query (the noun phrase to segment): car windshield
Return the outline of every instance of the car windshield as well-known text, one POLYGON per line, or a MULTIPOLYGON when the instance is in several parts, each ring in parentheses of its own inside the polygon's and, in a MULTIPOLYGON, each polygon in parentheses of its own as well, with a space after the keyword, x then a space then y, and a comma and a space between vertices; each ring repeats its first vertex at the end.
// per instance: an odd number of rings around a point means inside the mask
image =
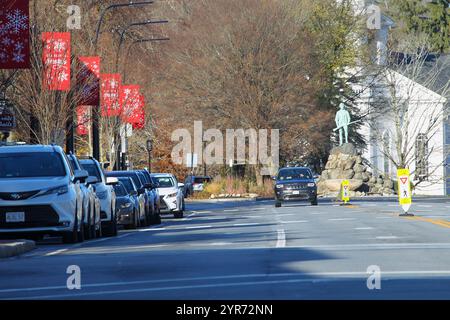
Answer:
POLYGON ((311 172, 307 169, 284 169, 279 172, 278 176, 278 180, 291 180, 308 179, 312 179, 311 172))
POLYGON ((83 169, 87 171, 90 177, 95 177, 99 180, 97 181, 101 181, 101 176, 99 171, 97 167, 94 163, 83 163, 82 165, 83 169))
POLYGON ((66 175, 66 170, 61 156, 55 152, 35 152, 33 153, 8 153, 0 154, 0 178, 25 178, 48 177, 61 177, 66 175))
POLYGON ((194 181, 195 184, 209 183, 211 180, 210 178, 204 177, 197 177, 199 178, 195 178, 194 181))
POLYGON ((120 182, 119 184, 118 184, 114 186, 114 190, 116 194, 116 196, 121 197, 123 197, 127 195, 127 192, 124 187, 120 182))
POLYGON ((174 187, 174 182, 172 178, 170 177, 156 177, 154 178, 158 184, 160 188, 169 188, 174 187))
POLYGON ((128 178, 120 178, 119 180, 120 182, 125 188, 128 193, 132 193, 130 192, 135 191, 132 181, 128 178))

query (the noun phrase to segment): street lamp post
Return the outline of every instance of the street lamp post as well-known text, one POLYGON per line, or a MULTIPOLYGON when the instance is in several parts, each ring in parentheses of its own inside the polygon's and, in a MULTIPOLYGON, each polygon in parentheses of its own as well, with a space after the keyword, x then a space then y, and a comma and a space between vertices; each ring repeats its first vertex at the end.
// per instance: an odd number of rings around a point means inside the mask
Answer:
MULTIPOLYGON (((138 26, 142 26, 156 24, 161 24, 168 23, 168 20, 146 20, 144 21, 131 23, 121 30, 119 43, 116 55, 115 69, 116 73, 119 72, 119 62, 121 50, 124 42, 126 33, 130 28, 138 26)), ((124 161, 122 161, 121 143, 122 139, 126 141, 126 136, 122 137, 119 133, 120 138, 115 138, 118 140, 118 144, 116 146, 117 150, 115 151, 117 160, 116 170, 122 169, 123 170, 127 170, 123 165, 124 161)), ((120 127, 120 118, 117 118, 116 123, 113 125, 116 127, 120 127)))
MULTIPOLYGON (((154 1, 147 1, 135 2, 131 1, 127 3, 116 4, 110 5, 102 11, 96 28, 96 32, 94 40, 94 49, 97 54, 98 47, 98 41, 102 24, 106 13, 111 10, 128 7, 136 7, 150 5, 154 3, 154 1)), ((100 136, 99 119, 100 107, 98 104, 93 111, 92 118, 92 139, 93 153, 93 157, 99 161, 101 161, 100 148, 100 136)))
POLYGON ((152 156, 151 158, 153 148, 153 144, 152 139, 148 139, 146 142, 146 146, 148 154, 148 170, 151 174, 151 162, 152 156))

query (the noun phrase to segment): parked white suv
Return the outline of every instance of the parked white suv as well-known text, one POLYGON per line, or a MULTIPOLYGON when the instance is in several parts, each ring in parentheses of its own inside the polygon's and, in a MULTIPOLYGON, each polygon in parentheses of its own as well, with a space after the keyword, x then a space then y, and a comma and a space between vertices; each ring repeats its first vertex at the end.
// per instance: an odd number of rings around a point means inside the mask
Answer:
MULTIPOLYGON (((81 159, 79 161, 83 169, 89 173, 88 183, 93 184, 96 194, 100 201, 101 210, 102 232, 103 236, 117 236, 117 226, 116 203, 116 197, 114 189, 111 183, 109 183, 98 161, 93 158, 81 159)), ((117 178, 114 183, 118 183, 117 178)))
POLYGON ((84 183, 87 175, 81 171, 75 172, 73 171, 65 154, 59 146, 30 145, 0 146, 0 236, 10 235, 40 238, 46 234, 62 236, 64 242, 71 243, 84 240, 83 208, 82 195, 80 189, 80 182, 84 183))
POLYGON ((184 213, 185 208, 184 195, 184 184, 178 182, 175 176, 171 174, 161 173, 151 174, 152 179, 158 186, 158 191, 160 198, 160 208, 162 213, 172 212, 175 218, 182 218, 184 213))

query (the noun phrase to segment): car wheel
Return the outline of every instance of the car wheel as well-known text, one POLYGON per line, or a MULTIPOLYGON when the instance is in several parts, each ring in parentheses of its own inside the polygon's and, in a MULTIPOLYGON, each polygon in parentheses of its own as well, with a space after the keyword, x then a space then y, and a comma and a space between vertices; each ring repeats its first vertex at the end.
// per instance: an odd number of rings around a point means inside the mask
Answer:
POLYGON ((63 243, 72 244, 72 243, 76 243, 78 240, 78 220, 76 215, 76 218, 73 229, 72 231, 66 232, 62 235, 63 237, 63 243))
POLYGON ((80 229, 78 233, 78 237, 77 242, 81 242, 80 243, 84 242, 85 238, 85 227, 84 223, 81 223, 80 225, 80 229))
POLYGON ((133 213, 133 223, 130 224, 126 226, 126 229, 137 229, 137 214, 135 210, 133 213))
POLYGON ((174 218, 179 219, 183 218, 184 212, 182 211, 178 211, 174 213, 174 218))
POLYGON ((276 200, 275 205, 276 208, 278 208, 282 206, 281 201, 276 200))
POLYGON ((92 224, 91 220, 90 216, 91 218, 90 212, 91 214, 90 206, 88 210, 88 215, 89 215, 87 224, 83 226, 84 232, 84 239, 88 240, 92 238, 91 229, 91 224, 92 224))

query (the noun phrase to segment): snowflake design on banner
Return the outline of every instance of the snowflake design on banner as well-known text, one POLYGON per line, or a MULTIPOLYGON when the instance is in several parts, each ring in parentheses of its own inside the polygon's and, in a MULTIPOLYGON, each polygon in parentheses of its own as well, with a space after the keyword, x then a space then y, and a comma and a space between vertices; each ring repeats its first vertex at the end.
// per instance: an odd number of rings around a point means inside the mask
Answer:
POLYGON ((8 20, 7 26, 10 31, 16 34, 17 34, 27 29, 28 27, 28 19, 27 15, 23 14, 21 10, 17 9, 6 15, 8 20))
POLYGON ((67 81, 68 79, 68 75, 67 73, 63 71, 64 72, 60 72, 58 75, 58 79, 60 82, 67 81))
POLYGON ((2 40, 2 45, 7 46, 11 45, 12 44, 12 40, 10 38, 6 37, 2 40))
POLYGON ((57 40, 53 42, 53 49, 58 52, 61 52, 66 50, 66 42, 64 41, 57 40))
POLYGON ((19 51, 13 53, 13 58, 11 59, 15 62, 19 63, 24 62, 25 55, 19 51))

